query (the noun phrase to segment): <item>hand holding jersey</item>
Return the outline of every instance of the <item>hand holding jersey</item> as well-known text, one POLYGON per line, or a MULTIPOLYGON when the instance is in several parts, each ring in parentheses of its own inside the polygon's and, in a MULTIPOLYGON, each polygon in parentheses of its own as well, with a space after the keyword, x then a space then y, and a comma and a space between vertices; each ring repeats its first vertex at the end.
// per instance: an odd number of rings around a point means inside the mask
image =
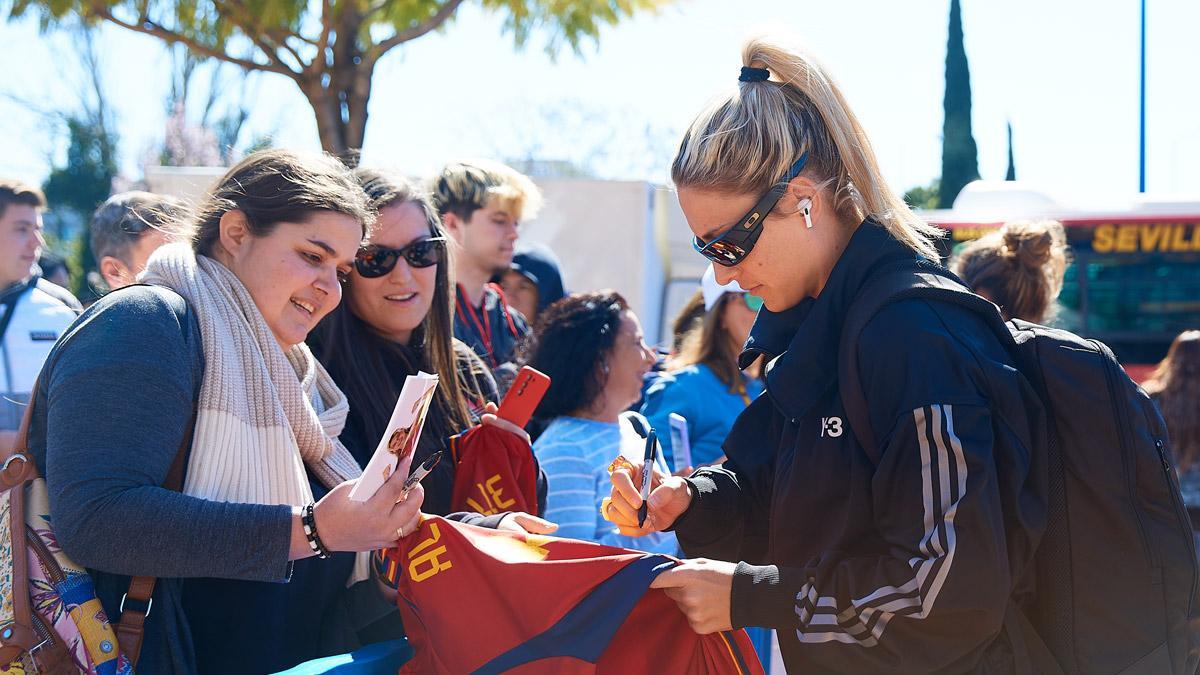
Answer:
MULTIPOLYGON (((737 564, 700 558, 686 561, 658 576, 650 587, 661 588, 679 607, 696 633, 705 634, 731 630, 731 595, 733 574, 737 564)), ((605 504, 604 518, 616 524, 622 535, 640 536, 672 527, 692 502, 691 486, 681 477, 664 475, 656 470, 652 478, 652 489, 648 501, 647 517, 643 526, 638 526, 638 513, 642 500, 636 485, 640 485, 642 467, 623 462, 611 472, 612 492, 605 504)))
POLYGON ((663 589, 665 594, 674 600, 694 631, 702 635, 732 630, 732 586, 736 563, 699 558, 684 561, 677 566, 660 574, 651 584, 651 588, 663 589))

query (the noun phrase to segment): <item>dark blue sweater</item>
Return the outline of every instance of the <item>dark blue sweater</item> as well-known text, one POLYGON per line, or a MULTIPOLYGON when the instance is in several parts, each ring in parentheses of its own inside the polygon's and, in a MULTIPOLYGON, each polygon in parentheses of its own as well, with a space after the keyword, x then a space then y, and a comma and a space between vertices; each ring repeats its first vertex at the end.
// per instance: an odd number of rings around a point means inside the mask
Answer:
POLYGON ((323 621, 341 597, 354 558, 341 553, 326 560, 311 558, 289 563, 290 507, 211 502, 161 489, 186 427, 204 370, 199 329, 179 296, 169 290, 142 286, 114 293, 95 304, 77 321, 47 359, 29 441, 49 488, 51 513, 59 541, 68 555, 91 571, 106 612, 114 622, 130 575, 159 576, 138 671, 148 673, 260 673, 281 670, 305 660, 325 655, 319 636, 323 621))

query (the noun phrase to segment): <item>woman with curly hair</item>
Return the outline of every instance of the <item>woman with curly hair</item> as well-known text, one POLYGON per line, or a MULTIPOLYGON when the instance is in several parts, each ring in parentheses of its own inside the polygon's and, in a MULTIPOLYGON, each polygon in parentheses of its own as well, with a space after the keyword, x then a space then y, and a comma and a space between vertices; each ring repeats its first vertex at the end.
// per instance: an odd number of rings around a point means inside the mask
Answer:
POLYGON ((621 414, 639 399, 643 378, 655 361, 655 353, 645 342, 640 323, 622 295, 612 290, 571 295, 547 307, 539 316, 528 351, 528 364, 549 376, 552 382, 535 415, 548 425, 532 447, 547 476, 549 487, 545 517, 559 524, 557 535, 647 551, 675 553, 675 537, 668 532, 643 540, 620 536, 600 512, 600 505, 609 492, 608 465, 627 447, 640 459, 644 442, 621 414))

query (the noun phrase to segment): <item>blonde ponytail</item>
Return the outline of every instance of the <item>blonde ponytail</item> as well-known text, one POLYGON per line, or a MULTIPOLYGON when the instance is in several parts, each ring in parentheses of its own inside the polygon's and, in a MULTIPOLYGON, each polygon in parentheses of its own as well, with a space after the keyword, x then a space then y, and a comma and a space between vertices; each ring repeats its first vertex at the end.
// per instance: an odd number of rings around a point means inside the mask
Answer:
POLYGON ((762 37, 747 41, 742 52, 743 66, 768 69, 772 78, 762 82, 740 82, 736 91, 702 111, 687 130, 672 166, 672 178, 677 187, 753 193, 767 191, 805 151, 810 154, 804 173, 832 186, 835 208, 840 217, 857 223, 869 217, 881 223, 898 240, 929 259, 939 259, 933 241, 943 235, 939 229, 920 220, 905 203, 886 186, 867 135, 834 82, 814 59, 762 37))

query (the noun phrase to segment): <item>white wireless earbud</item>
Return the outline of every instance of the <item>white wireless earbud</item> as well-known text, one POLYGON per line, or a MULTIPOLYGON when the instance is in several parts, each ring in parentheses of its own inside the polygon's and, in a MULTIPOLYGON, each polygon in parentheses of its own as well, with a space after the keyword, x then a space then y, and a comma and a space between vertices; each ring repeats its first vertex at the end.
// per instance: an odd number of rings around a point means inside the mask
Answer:
POLYGON ((805 198, 799 201, 798 209, 802 214, 806 223, 806 229, 812 229, 813 225, 811 218, 811 210, 812 202, 810 198, 805 198))

